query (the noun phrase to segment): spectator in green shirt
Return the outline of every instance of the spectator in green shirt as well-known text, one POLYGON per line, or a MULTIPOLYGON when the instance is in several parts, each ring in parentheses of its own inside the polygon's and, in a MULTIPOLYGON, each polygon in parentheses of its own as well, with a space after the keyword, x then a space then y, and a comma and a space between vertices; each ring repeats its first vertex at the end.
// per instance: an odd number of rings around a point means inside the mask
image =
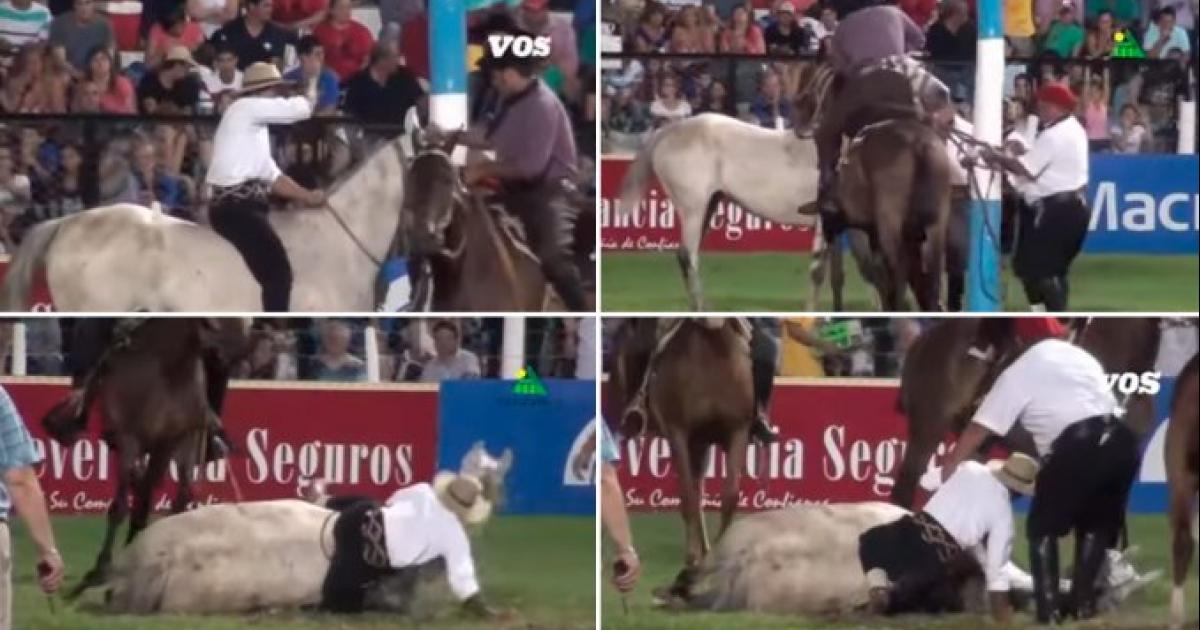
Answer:
POLYGON ((1129 26, 1140 18, 1141 12, 1139 0, 1086 0, 1085 5, 1087 23, 1094 23, 1101 14, 1105 12, 1111 13, 1116 22, 1117 29, 1121 29, 1129 26))
POLYGON ((1064 59, 1073 58, 1078 56, 1085 40, 1085 34, 1084 30, 1077 20, 1073 6, 1065 2, 1059 12, 1058 17, 1050 26, 1046 34, 1042 49, 1047 52, 1052 52, 1064 59))

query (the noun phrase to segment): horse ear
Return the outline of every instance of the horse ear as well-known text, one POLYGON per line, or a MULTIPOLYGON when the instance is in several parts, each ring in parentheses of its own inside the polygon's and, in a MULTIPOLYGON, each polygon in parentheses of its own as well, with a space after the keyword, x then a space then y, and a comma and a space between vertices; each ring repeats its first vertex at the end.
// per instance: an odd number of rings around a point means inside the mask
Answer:
POLYGON ((513 464, 514 455, 511 448, 506 448, 503 452, 499 461, 499 466, 498 473, 501 478, 503 478, 511 468, 513 464))

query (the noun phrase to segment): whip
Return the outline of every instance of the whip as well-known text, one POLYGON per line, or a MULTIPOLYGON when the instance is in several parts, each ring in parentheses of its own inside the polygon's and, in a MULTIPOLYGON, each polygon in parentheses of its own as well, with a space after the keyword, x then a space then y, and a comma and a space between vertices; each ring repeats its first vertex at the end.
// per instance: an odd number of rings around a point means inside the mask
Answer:
MULTIPOLYGON (((52 570, 49 564, 43 560, 37 564, 37 572, 39 577, 43 578, 51 573, 52 570)), ((53 616, 57 614, 53 593, 46 593, 46 600, 50 611, 53 616)))
MULTIPOLYGON (((625 561, 621 559, 617 559, 613 565, 614 574, 618 576, 623 575, 629 571, 629 567, 625 561)), ((623 614, 628 615, 629 613, 628 595, 622 591, 621 596, 621 601, 623 610, 623 614)))

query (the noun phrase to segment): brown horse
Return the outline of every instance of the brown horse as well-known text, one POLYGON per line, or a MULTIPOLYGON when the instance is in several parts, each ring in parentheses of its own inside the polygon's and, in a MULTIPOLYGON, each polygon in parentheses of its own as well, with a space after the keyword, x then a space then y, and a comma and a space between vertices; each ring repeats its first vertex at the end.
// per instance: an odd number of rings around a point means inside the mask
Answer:
MULTIPOLYGON (((152 506, 152 492, 162 481, 171 460, 177 463, 179 483, 171 508, 174 514, 185 510, 192 499, 191 484, 195 466, 204 461, 205 436, 212 425, 201 356, 207 347, 216 349, 227 363, 239 359, 248 346, 245 321, 232 318, 147 318, 104 357, 84 383, 84 414, 98 398, 102 423, 102 435, 118 454, 114 496, 109 508, 106 535, 94 566, 68 596, 72 598, 105 579, 117 530, 128 515, 130 522, 126 539, 127 545, 147 524, 152 506)), ((71 405, 58 405, 42 421, 49 434, 63 444, 71 444, 86 427, 77 424, 75 410, 71 405)))
POLYGON ((619 409, 624 410, 642 383, 647 370, 652 370, 647 389, 648 427, 622 427, 623 435, 633 436, 648 432, 668 439, 677 476, 686 538, 685 564, 669 591, 671 595, 686 597, 700 565, 710 548, 703 509, 703 480, 710 446, 720 446, 727 456, 721 499, 721 522, 718 538, 727 530, 737 506, 740 475, 745 465, 750 428, 755 412, 748 342, 735 319, 682 320, 650 366, 648 360, 658 342, 658 320, 650 318, 629 319, 616 336, 617 355, 612 377, 614 392, 619 398, 619 409))
POLYGON ((464 185, 450 155, 457 141, 457 134, 442 136, 418 131, 413 134, 416 154, 407 173, 403 218, 410 243, 410 256, 417 261, 416 303, 435 311, 542 311, 546 300, 546 281, 537 258, 504 227, 499 214, 492 211, 487 202, 464 185))
MULTIPOLYGON (((922 333, 906 354, 901 377, 899 408, 908 418, 908 443, 891 497, 892 503, 911 509, 915 500, 917 483, 940 442, 950 433, 958 434, 965 428, 978 403, 1002 370, 1016 358, 1019 347, 1012 326, 1013 318, 954 318, 941 321, 922 333), (986 341, 992 346, 991 355, 985 358, 972 351, 986 341)), ((1108 373, 1134 372, 1139 374, 1153 369, 1159 341, 1159 321, 1155 318, 1105 317, 1076 322, 1075 342, 1095 356, 1108 373)), ((1128 411, 1123 419, 1140 439, 1153 428, 1152 396, 1137 393, 1124 401, 1128 411)), ((1036 456, 1031 437, 1018 423, 1004 440, 1008 448, 1036 456)))
POLYGON ((1165 443, 1165 463, 1170 501, 1169 506, 1172 538, 1173 586, 1171 601, 1171 628, 1182 627, 1185 615, 1184 585, 1191 562, 1194 545, 1192 532, 1195 516, 1195 503, 1200 484, 1200 374, 1198 370, 1197 355, 1194 355, 1178 375, 1175 385, 1165 443))
MULTIPOLYGON (((850 231, 851 248, 863 277, 876 288, 883 311, 906 310, 906 292, 910 287, 922 311, 941 310, 941 280, 945 264, 946 235, 951 213, 951 168, 944 143, 932 127, 910 116, 894 115, 898 110, 914 110, 905 94, 910 78, 895 72, 877 70, 895 90, 897 102, 880 102, 878 114, 863 113, 870 120, 883 120, 859 127, 844 150, 835 192, 845 225, 850 231)), ((803 78, 807 86, 797 95, 793 126, 801 137, 810 136, 833 104, 829 94, 834 82, 832 68, 819 64, 803 78)), ((822 221, 823 245, 814 258, 810 272, 809 309, 814 309, 827 266, 831 270, 835 310, 842 310, 843 260, 838 241, 841 230, 822 221)), ((852 127, 862 124, 858 121, 846 121, 852 127)))

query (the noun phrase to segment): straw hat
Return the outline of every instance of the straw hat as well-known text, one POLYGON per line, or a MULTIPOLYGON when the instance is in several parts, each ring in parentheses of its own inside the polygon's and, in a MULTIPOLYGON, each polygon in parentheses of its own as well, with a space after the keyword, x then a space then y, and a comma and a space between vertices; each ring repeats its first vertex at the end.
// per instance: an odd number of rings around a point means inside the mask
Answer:
POLYGON ((286 83, 275 65, 264 62, 256 62, 247 67, 243 76, 242 88, 239 94, 248 94, 286 83))
POLYGON ((189 50, 186 46, 178 45, 170 47, 164 59, 164 63, 179 62, 185 63, 189 66, 193 66, 197 65, 192 56, 189 50))
POLYGON ((493 507, 491 502, 484 498, 482 482, 474 475, 463 475, 444 471, 438 473, 433 480, 432 486, 435 493, 444 505, 453 512, 465 525, 477 525, 487 520, 490 516, 493 507))
POLYGON ((1013 491, 1023 495, 1030 496, 1034 494, 1035 488, 1035 482, 1039 468, 1038 462, 1031 457, 1020 453, 1014 453, 1006 460, 992 460, 988 462, 987 466, 1000 482, 1013 491))

